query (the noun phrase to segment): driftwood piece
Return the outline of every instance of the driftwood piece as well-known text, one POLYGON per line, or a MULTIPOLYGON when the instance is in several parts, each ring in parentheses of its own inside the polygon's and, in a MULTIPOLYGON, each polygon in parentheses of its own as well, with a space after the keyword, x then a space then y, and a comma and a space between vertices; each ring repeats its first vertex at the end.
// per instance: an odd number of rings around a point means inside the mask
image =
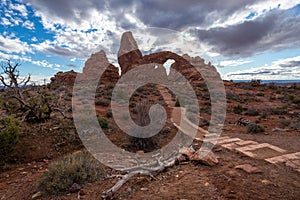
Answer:
POLYGON ((176 154, 171 156, 166 159, 159 158, 157 161, 150 163, 142 165, 129 168, 125 168, 121 170, 127 172, 127 174, 123 175, 112 175, 108 176, 108 178, 115 177, 121 177, 121 179, 112 187, 103 193, 102 198, 103 199, 109 199, 113 198, 113 196, 129 179, 137 175, 147 175, 153 177, 164 170, 165 169, 174 165, 176 160, 178 156, 177 152, 176 154))

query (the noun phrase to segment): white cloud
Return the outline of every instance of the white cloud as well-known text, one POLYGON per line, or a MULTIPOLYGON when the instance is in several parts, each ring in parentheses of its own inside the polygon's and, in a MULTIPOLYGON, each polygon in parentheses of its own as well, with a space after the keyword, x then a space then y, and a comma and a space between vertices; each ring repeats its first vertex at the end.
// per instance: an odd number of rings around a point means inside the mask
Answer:
POLYGON ((36 42, 39 40, 35 37, 33 37, 32 36, 31 41, 36 42))
POLYGON ((34 60, 30 57, 21 55, 14 54, 10 54, 4 53, 0 51, 0 61, 4 61, 9 59, 10 60, 14 60, 14 61, 22 63, 23 62, 27 62, 37 66, 48 68, 57 69, 58 69, 62 66, 59 64, 57 64, 51 63, 45 60, 34 60))
POLYGON ((9 21, 10 20, 4 17, 1 19, 1 23, 0 24, 6 26, 10 26, 13 24, 9 21))
POLYGON ((269 66, 268 65, 261 67, 244 70, 242 70, 225 74, 222 78, 228 80, 249 80, 253 79, 272 80, 279 80, 300 79, 300 56, 295 57, 283 59, 282 59, 275 61, 269 66))
POLYGON ((262 1, 257 1, 256 3, 248 5, 245 7, 232 13, 232 15, 226 16, 222 16, 222 18, 217 18, 221 16, 216 13, 210 13, 210 15, 217 15, 216 19, 213 24, 212 24, 206 28, 208 29, 218 27, 225 27, 242 23, 245 21, 253 20, 259 17, 269 11, 277 8, 285 10, 292 8, 300 3, 299 0, 288 0, 290 1, 282 0, 266 0, 262 1), (251 19, 247 19, 247 18, 252 12, 254 15, 251 19))
POLYGON ((21 53, 25 54, 27 52, 32 52, 31 48, 30 47, 27 43, 22 41, 18 38, 16 38, 13 36, 12 35, 8 36, 4 36, 0 35, 0 50, 4 51, 8 53, 21 53))
POLYGON ((35 29, 34 24, 34 23, 28 20, 26 20, 26 21, 22 23, 22 26, 28 29, 33 30, 35 29))
POLYGON ((27 18, 28 14, 28 12, 26 6, 23 4, 16 4, 10 3, 9 6, 10 9, 14 11, 18 11, 23 17, 27 18))
POLYGON ((221 61, 219 64, 220 67, 224 67, 229 66, 233 67, 242 65, 246 64, 251 63, 254 61, 252 60, 247 60, 240 59, 236 60, 229 60, 221 61))

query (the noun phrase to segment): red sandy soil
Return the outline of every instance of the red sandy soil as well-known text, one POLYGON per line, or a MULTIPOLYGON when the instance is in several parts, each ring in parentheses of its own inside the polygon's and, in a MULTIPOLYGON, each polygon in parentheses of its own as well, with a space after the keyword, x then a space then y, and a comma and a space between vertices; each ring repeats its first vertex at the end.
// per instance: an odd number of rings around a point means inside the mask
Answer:
MULTIPOLYGON (((211 167, 191 162, 186 163, 185 165, 179 164, 169 168, 152 178, 148 176, 137 176, 130 179, 115 195, 115 199, 194 199, 300 199, 300 174, 291 168, 281 164, 274 165, 262 160, 250 158, 238 153, 216 146, 214 151, 219 160, 219 164, 211 167), (248 173, 234 167, 241 164, 250 164, 258 168, 262 172, 256 173, 248 173)), ((282 119, 295 123, 299 122, 299 116, 300 110, 299 105, 292 103, 289 99, 288 95, 300 96, 300 88, 294 90, 284 87, 275 90, 265 86, 252 87, 247 84, 226 83, 226 90, 240 99, 228 98, 226 122, 221 136, 237 137, 245 140, 249 139, 261 143, 266 142, 284 149, 290 152, 300 152, 300 127, 293 129, 281 123, 282 119), (266 133, 249 134, 246 127, 233 125, 239 117, 244 117, 265 127, 266 133), (256 108, 260 114, 256 116, 249 116, 244 113, 234 115, 233 107, 240 103, 245 108, 256 108), (266 109, 286 106, 286 113, 278 115, 266 113, 266 116, 262 117, 266 109), (278 132, 271 131, 275 128, 287 129, 286 131, 278 132)), ((15 152, 10 158, 0 174, 0 200, 28 200, 37 192, 36 187, 37 182, 48 167, 50 163, 60 160, 63 156, 83 148, 71 120, 50 120, 41 124, 25 124, 21 129, 20 141, 15 152)), ((114 185, 118 178, 107 178, 100 181, 84 185, 81 194, 81 199, 101 199, 102 193, 114 185)), ((121 146, 125 136, 118 132, 112 119, 108 119, 110 124, 113 128, 108 136, 121 146)), ((37 199, 62 199, 66 200, 77 199, 77 193, 56 197, 42 196, 37 199)), ((102 117, 108 111, 108 107, 96 107, 102 117)), ((205 108, 210 108, 206 99, 199 99, 200 105, 205 108)), ((209 120, 210 116, 209 112, 203 112, 202 118, 209 120)), ((153 99, 159 98, 151 93, 148 98, 153 99)), ((172 125, 168 124, 172 133, 176 130, 172 125)), ((208 128, 204 124, 202 128, 208 128)), ((200 87, 199 91, 204 92, 200 87)), ((115 173, 108 169, 110 173, 115 173)))

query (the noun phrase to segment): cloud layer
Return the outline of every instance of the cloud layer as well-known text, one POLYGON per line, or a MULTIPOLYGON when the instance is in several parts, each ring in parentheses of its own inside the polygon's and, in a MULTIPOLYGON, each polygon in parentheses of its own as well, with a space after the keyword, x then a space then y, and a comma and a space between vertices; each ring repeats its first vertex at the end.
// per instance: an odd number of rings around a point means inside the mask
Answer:
POLYGON ((271 66, 267 66, 256 68, 229 73, 224 76, 225 79, 230 80, 235 80, 240 79, 244 80, 259 79, 270 79, 267 77, 273 77, 273 80, 285 80, 290 79, 299 80, 300 78, 300 56, 296 56, 298 57, 293 57, 291 58, 278 60, 274 62, 273 62, 271 66))

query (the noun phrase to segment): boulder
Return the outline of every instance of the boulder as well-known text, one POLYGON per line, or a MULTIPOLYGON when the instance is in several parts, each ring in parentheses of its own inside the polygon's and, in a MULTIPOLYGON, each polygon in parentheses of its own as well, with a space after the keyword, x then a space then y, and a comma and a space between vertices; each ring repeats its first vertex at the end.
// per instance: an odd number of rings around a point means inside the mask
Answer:
POLYGON ((216 156, 212 151, 204 150, 198 149, 200 150, 198 150, 192 155, 190 159, 193 161, 199 162, 199 163, 210 166, 214 166, 218 164, 219 162, 216 156))

